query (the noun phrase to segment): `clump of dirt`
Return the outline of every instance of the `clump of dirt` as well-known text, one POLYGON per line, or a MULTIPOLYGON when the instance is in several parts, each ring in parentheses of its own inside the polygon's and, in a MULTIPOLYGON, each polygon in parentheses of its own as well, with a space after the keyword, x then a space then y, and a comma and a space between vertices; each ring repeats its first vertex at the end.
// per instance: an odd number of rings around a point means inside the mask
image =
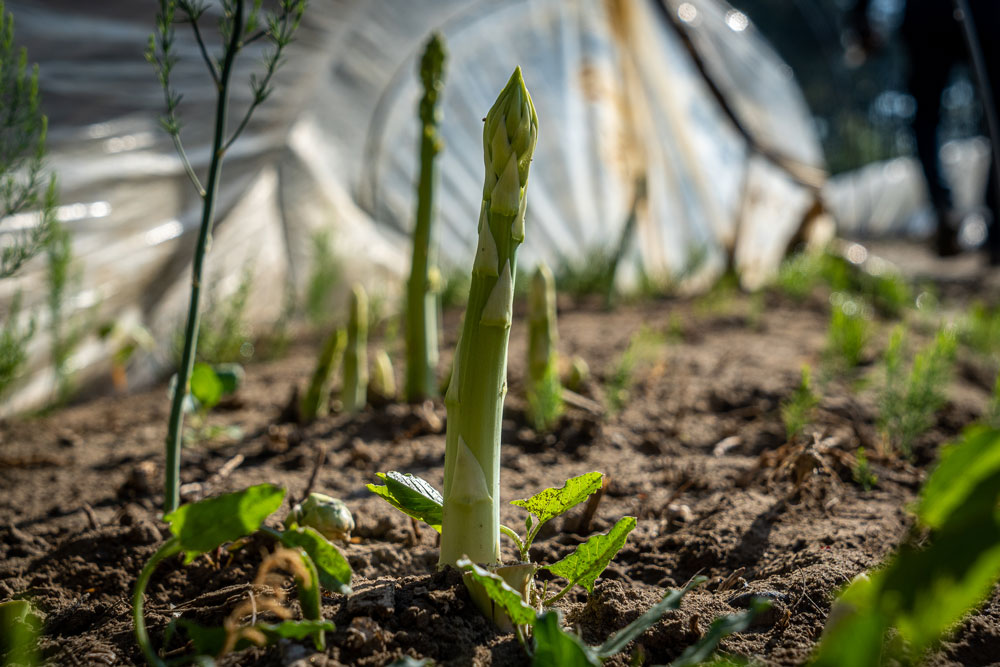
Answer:
MULTIPOLYGON (((648 302, 607 312, 594 308, 564 307, 560 317, 561 352, 584 356, 595 373, 552 433, 537 433, 529 427, 520 395, 526 333, 519 323, 512 329, 509 397, 503 425, 503 499, 517 499, 592 469, 606 473, 606 489, 586 527, 578 507, 541 534, 531 557, 549 562, 567 553, 591 532, 607 530, 624 514, 639 517, 638 526, 590 595, 578 588, 557 604, 588 643, 597 644, 697 574, 710 579, 609 664, 629 665, 630 655, 643 655, 648 665, 669 662, 703 634, 714 617, 745 609, 750 593, 768 595, 774 607, 751 628, 723 641, 723 651, 780 665, 805 663, 818 638, 837 589, 887 556, 911 525, 907 511, 939 446, 984 411, 989 391, 960 375, 936 424, 917 444, 915 465, 880 453, 876 403, 878 369, 869 361, 867 387, 855 392, 851 382, 832 378, 821 386, 823 397, 804 436, 787 443, 779 408, 798 385, 802 363, 821 368, 828 317, 821 303, 795 304, 771 295, 758 313, 747 298, 734 296, 721 306, 681 300, 648 302), (631 336, 644 327, 669 339, 638 367, 620 413, 602 412, 603 379, 610 377, 631 336), (879 483, 869 492, 853 481, 852 467, 858 445, 864 445, 879 483)), ((353 595, 326 595, 323 613, 337 625, 322 656, 305 643, 291 642, 226 657, 222 664, 384 665, 404 655, 430 658, 441 664, 523 665, 528 661, 514 636, 500 633, 477 612, 456 572, 437 572, 436 532, 395 512, 365 489, 377 471, 406 470, 442 485, 445 411, 440 403, 411 406, 385 402, 353 416, 335 413, 304 428, 287 421, 288 397, 308 380, 315 350, 301 343, 285 359, 250 366, 238 400, 209 415, 209 424, 238 426, 244 435, 238 442, 192 444, 184 450, 182 476, 189 499, 266 482, 284 485, 298 499, 315 471, 315 489, 345 500, 356 518, 355 542, 341 546, 355 571, 353 595)), ((114 664, 143 662, 132 636, 130 595, 135 576, 168 532, 158 518, 166 406, 163 387, 145 393, 93 400, 46 417, 9 421, 0 428, 0 598, 30 598, 44 619, 43 653, 49 664, 114 664)), ((148 588, 147 617, 156 643, 173 616, 218 624, 247 593, 263 554, 273 545, 257 537, 230 556, 164 564, 148 588)), ((932 659, 933 664, 985 664, 1000 641, 1000 615, 996 594, 932 659)), ((520 508, 504 505, 501 520, 512 527, 524 524, 520 508)), ((888 337, 889 323, 877 323, 871 359, 888 337)), ((175 635, 166 648, 171 656, 184 652, 184 639, 175 635)))

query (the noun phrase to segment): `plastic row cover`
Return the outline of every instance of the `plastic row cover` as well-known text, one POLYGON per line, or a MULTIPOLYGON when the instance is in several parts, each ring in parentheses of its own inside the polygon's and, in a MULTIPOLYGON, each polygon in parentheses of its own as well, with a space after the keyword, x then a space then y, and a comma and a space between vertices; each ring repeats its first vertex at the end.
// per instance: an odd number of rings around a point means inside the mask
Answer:
MULTIPOLYGON (((443 98, 437 238, 444 267, 465 267, 471 262, 482 183, 481 119, 516 64, 521 66, 539 115, 539 141, 532 170, 523 265, 582 261, 593 249, 614 246, 633 207, 638 221, 620 278, 625 286, 641 272, 665 279, 688 271, 694 256, 706 257, 690 280, 703 286, 732 259, 748 284, 757 284, 772 272, 814 201, 822 173, 821 155, 803 101, 788 72, 742 13, 714 0, 525 0, 501 3, 464 0, 319 0, 312 2, 272 94, 227 157, 207 275, 219 297, 234 289, 248 269, 254 274, 250 318, 260 323, 274 321, 288 280, 301 285, 309 270, 309 238, 316 229, 329 228, 347 276, 389 295, 408 269, 417 162, 417 58, 430 31, 443 32, 449 53, 443 98)), ((63 218, 72 233, 81 276, 71 306, 96 322, 142 323, 157 337, 162 354, 136 361, 130 371, 132 382, 148 381, 163 372, 170 340, 182 326, 200 203, 158 121, 164 95, 142 53, 153 24, 151 5, 130 0, 83 3, 66 0, 8 1, 17 22, 16 37, 40 66, 43 101, 50 118, 50 164, 59 176, 63 218)), ((175 86, 183 95, 184 143, 197 172, 207 169, 215 92, 188 27, 177 25, 175 86)), ((53 388, 46 341, 44 261, 0 286, 0 304, 20 289, 38 324, 25 383, 2 408, 8 413, 47 401, 53 388)), ((70 365, 92 378, 106 373, 112 344, 88 337, 78 348, 70 365)), ((259 62, 259 51, 243 55, 234 79, 232 127, 251 97, 247 78, 259 62)), ((216 6, 202 20, 209 27, 218 17, 216 6)))

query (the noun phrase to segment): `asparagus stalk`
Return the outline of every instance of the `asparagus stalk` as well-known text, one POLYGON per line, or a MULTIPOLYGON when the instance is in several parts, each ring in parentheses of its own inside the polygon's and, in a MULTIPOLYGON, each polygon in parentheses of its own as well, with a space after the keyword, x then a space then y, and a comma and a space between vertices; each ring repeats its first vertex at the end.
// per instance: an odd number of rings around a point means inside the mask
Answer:
POLYGON ((343 368, 342 404, 345 412, 358 412, 367 404, 367 391, 368 381, 367 358, 368 300, 364 288, 359 284, 355 284, 351 291, 350 311, 347 332, 347 345, 344 353, 343 368))
POLYGON ((558 339, 556 320, 556 292, 553 274, 546 264, 540 262, 533 277, 529 298, 529 318, 527 398, 529 417, 537 430, 542 431, 550 429, 562 412, 561 387, 557 366, 556 344, 558 339))
POLYGON ((420 64, 420 76, 424 86, 424 93, 419 106, 419 114, 422 125, 420 148, 420 170, 410 278, 407 287, 406 344, 407 348, 406 399, 413 402, 437 395, 435 374, 438 360, 437 291, 431 285, 430 274, 434 268, 432 246, 433 199, 436 182, 435 158, 444 146, 436 128, 441 115, 436 105, 443 85, 444 66, 446 54, 441 36, 435 32, 427 44, 420 64))
POLYGON ((303 423, 309 423, 320 417, 326 416, 328 411, 332 377, 336 366, 340 361, 346 346, 347 334, 343 329, 333 330, 325 342, 319 358, 307 392, 300 404, 300 415, 303 423))
POLYGON ((385 399, 392 400, 396 398, 397 394, 397 388, 391 359, 385 349, 378 349, 374 356, 373 365, 374 371, 372 381, 372 388, 378 395, 385 399))
POLYGON ((523 240, 527 177, 537 135, 537 117, 529 94, 517 67, 487 115, 484 128, 485 180, 478 228, 479 240, 473 267, 468 303, 446 396, 447 424, 442 527, 439 566, 454 565, 464 554, 474 562, 491 565, 499 562, 499 475, 501 418, 506 389, 507 349, 510 329, 517 248, 523 240))

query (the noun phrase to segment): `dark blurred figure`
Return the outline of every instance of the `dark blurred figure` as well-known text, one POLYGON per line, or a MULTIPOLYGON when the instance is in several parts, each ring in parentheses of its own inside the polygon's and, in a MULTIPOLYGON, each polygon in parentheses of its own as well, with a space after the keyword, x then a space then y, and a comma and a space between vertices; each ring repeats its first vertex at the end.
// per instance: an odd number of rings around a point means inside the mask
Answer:
MULTIPOLYGON (((923 168, 938 222, 936 245, 938 253, 943 256, 955 254, 959 251, 957 236, 959 221, 953 211, 950 191, 940 172, 936 132, 940 121, 941 97, 955 64, 967 63, 976 75, 961 22, 961 15, 954 0, 906 0, 905 10, 899 34, 909 54, 908 88, 916 103, 916 111, 913 123, 918 156, 923 168)), ((1000 91, 1000 0, 967 0, 985 65, 985 76, 995 103, 995 97, 1000 91)), ((991 264, 1000 264, 1000 221, 995 181, 996 161, 991 158, 986 203, 992 215, 988 244, 991 264)), ((863 48, 870 52, 879 46, 880 41, 869 25, 867 14, 869 0, 858 0, 852 18, 863 48)), ((988 105, 977 77, 972 76, 984 106, 988 105)), ((985 114, 996 113, 995 108, 983 108, 985 114)))

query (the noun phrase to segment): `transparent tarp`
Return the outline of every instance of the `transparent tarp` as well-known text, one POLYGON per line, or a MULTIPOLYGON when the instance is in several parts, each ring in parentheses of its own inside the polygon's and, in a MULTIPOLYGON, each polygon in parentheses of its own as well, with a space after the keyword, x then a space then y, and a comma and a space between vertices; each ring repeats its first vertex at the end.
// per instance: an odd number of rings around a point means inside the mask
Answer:
MULTIPOLYGON (((747 285, 757 285, 770 274, 814 203, 824 175, 819 145, 795 82, 746 16, 715 0, 522 0, 502 3, 464 0, 317 0, 312 2, 272 94, 226 159, 217 219, 206 274, 220 299, 249 271, 254 275, 250 317, 264 327, 278 317, 288 280, 301 286, 309 271, 309 240, 315 229, 329 228, 345 274, 391 296, 408 270, 417 163, 417 58, 430 31, 443 33, 449 53, 444 94, 437 231, 442 267, 466 267, 472 254, 482 181, 481 119, 516 64, 521 67, 539 113, 539 141, 532 170, 523 264, 582 261, 595 249, 615 245, 633 208, 637 226, 619 277, 625 287, 641 273, 664 280, 684 274, 693 286, 704 285, 732 259, 747 285)), ((157 377, 167 368, 169 343, 182 324, 200 202, 157 119, 163 110, 163 93, 142 53, 153 24, 153 5, 126 0, 81 3, 69 0, 16 0, 6 4, 17 20, 16 38, 40 66, 42 96, 50 121, 50 165, 60 178, 61 216, 71 231, 80 272, 72 306, 95 322, 139 322, 155 335, 160 352, 137 359, 129 370, 133 384, 157 377)), ((200 174, 207 166, 215 92, 189 30, 178 24, 174 83, 184 97, 180 112, 187 152, 200 174)), ((26 317, 37 318, 29 368, 19 389, 3 401, 6 414, 45 402, 53 391, 46 330, 44 261, 33 262, 18 278, 0 283, 0 304, 23 292, 26 317)), ((89 336, 78 346, 71 363, 82 379, 106 376, 112 343, 89 336)), ((250 99, 248 78, 261 53, 252 50, 241 57, 232 104, 234 124, 250 99)))

